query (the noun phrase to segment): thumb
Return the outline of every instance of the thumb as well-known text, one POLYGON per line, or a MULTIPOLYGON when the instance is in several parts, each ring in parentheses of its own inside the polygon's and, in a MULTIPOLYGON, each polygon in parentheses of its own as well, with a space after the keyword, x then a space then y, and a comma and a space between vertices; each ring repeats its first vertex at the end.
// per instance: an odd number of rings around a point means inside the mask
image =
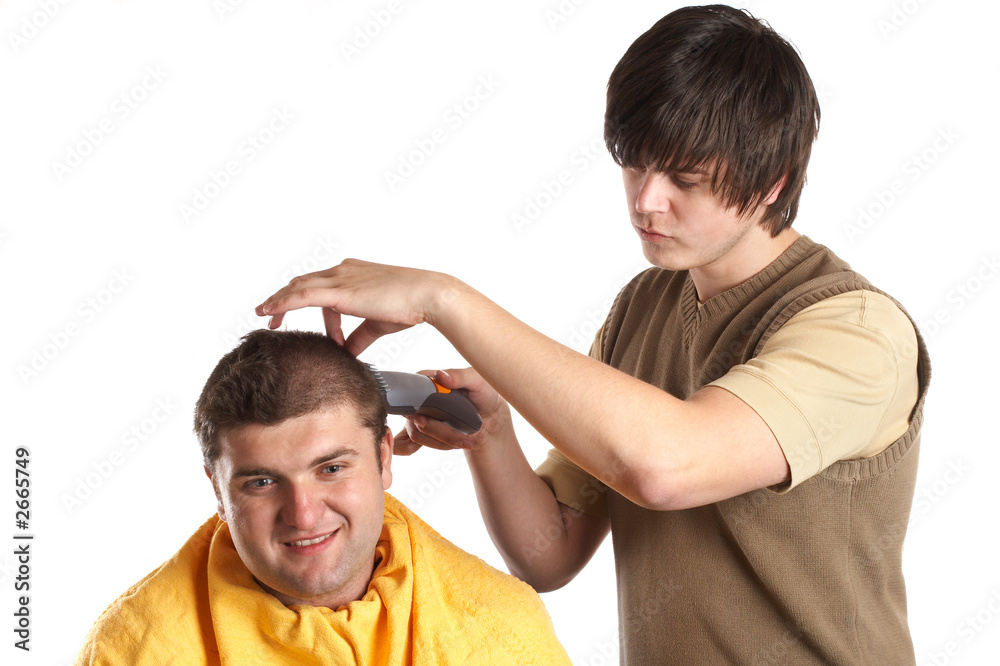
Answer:
POLYGON ((411 326, 407 324, 394 324, 366 318, 346 339, 345 346, 348 351, 356 356, 365 350, 380 337, 403 330, 411 326))
POLYGON ((434 372, 433 377, 435 381, 446 388, 453 389, 464 389, 470 392, 475 392, 481 390, 485 383, 476 371, 470 367, 463 369, 441 369, 434 372))
POLYGON ((393 442, 393 451, 394 455, 401 455, 406 456, 411 455, 421 448, 421 445, 412 441, 406 429, 395 435, 393 442))

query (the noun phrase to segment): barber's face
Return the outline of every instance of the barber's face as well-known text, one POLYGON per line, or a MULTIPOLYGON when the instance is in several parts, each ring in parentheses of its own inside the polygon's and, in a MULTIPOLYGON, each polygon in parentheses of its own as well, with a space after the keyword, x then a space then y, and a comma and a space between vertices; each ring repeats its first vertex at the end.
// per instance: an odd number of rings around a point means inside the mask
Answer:
POLYGON ((251 425, 223 435, 213 478, 220 516, 228 522, 237 552, 256 580, 287 605, 298 603, 335 608, 364 595, 373 572, 374 552, 383 524, 384 492, 391 484, 391 433, 387 430, 380 442, 381 473, 376 459, 371 431, 363 426, 351 405, 335 409, 315 412, 271 426, 251 425))
POLYGON ((711 189, 711 178, 708 172, 674 173, 670 174, 643 168, 623 168, 623 178, 631 222, 640 237, 645 258, 655 266, 672 270, 708 268, 727 259, 732 250, 740 248, 751 232, 762 233, 758 223, 764 212, 748 217, 741 217, 736 209, 727 207, 711 189))

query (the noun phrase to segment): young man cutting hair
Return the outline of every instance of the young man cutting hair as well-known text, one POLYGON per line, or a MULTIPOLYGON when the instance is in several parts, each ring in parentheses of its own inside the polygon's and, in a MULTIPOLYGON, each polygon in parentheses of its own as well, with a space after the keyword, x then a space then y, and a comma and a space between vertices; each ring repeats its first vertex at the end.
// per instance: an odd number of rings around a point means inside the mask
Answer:
POLYGON ((903 309, 829 250, 792 229, 821 112, 812 82, 795 49, 768 26, 741 10, 716 5, 680 9, 664 17, 630 47, 609 77, 605 143, 622 172, 630 222, 652 267, 622 289, 587 358, 532 330, 464 283, 446 275, 350 260, 332 269, 296 278, 257 308, 277 327, 287 310, 322 305, 328 333, 356 354, 380 336, 426 321, 442 332, 475 369, 438 372, 439 383, 467 390, 485 418, 481 432, 458 436, 439 423, 415 417, 395 442, 397 453, 424 446, 465 448, 487 527, 513 573, 542 591, 563 586, 580 571, 609 532, 614 536, 622 663, 751 663, 779 658, 788 663, 914 663, 901 565, 902 545, 913 495, 923 403, 930 371, 925 347, 903 309), (509 402, 555 447, 536 473, 527 463, 511 428, 509 402), (346 340, 340 326, 341 313, 365 318, 346 340), (555 523, 560 533, 539 548, 536 539, 555 523))

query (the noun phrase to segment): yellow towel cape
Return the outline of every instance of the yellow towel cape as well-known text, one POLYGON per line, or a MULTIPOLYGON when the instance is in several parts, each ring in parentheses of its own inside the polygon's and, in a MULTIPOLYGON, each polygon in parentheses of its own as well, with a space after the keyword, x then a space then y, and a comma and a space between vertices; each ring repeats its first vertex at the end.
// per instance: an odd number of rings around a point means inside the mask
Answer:
POLYGON ((376 550, 379 561, 365 597, 336 609, 299 605, 287 607, 257 584, 236 553, 227 524, 215 516, 205 523, 171 559, 120 596, 94 624, 76 664, 259 664, 263 665, 352 664, 518 664, 570 664, 569 657, 556 639, 550 618, 534 589, 454 546, 387 493, 384 524, 376 550))

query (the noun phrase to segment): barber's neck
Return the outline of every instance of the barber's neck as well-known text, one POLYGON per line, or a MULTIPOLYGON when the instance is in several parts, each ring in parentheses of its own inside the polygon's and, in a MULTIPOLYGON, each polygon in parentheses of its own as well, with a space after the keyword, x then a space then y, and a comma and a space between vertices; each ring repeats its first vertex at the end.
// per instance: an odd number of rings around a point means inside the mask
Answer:
POLYGON ((792 228, 787 228, 776 236, 771 236, 770 232, 755 224, 735 244, 716 260, 703 266, 691 268, 689 272, 696 288, 699 302, 703 303, 723 292, 742 284, 768 266, 799 238, 800 234, 792 228))

